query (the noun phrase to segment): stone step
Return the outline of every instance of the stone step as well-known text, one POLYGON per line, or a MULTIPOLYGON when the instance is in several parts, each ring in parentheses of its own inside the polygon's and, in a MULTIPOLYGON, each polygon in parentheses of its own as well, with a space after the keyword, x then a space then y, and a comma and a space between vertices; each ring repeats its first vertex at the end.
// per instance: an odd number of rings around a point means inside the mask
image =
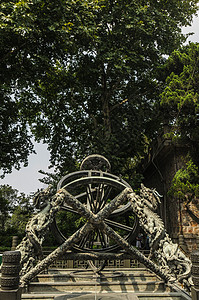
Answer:
POLYGON ((65 300, 70 299, 70 300, 74 299, 89 300, 95 300, 105 299, 112 300, 116 299, 127 300, 138 300, 138 298, 135 293, 96 293, 98 294, 92 293, 72 293, 60 294, 54 293, 56 294, 28 294, 22 295, 22 299, 29 299, 44 300, 42 299, 48 300, 52 300, 50 299, 57 300, 65 300))
POLYGON ((141 272, 133 272, 132 270, 127 272, 119 271, 104 271, 99 275, 94 274, 91 270, 91 272, 87 271, 83 270, 85 271, 75 271, 67 273, 55 274, 42 274, 38 275, 34 282, 69 282, 88 281, 95 280, 93 281, 104 282, 114 282, 141 281, 156 281, 158 277, 154 274, 148 272, 148 273, 140 271, 141 272))
MULTIPOLYGON (((136 293, 138 299, 143 300, 183 300, 182 294, 177 292, 162 292, 164 293, 159 292, 155 293, 136 293)), ((189 299, 191 300, 191 298, 189 299)))
POLYGON ((53 293, 49 294, 50 293, 43 293, 45 294, 37 293, 27 293, 29 294, 25 293, 25 294, 23 293, 21 297, 21 299, 28 300, 54 300, 56 296, 62 296, 66 294, 55 293, 57 294, 53 293))
MULTIPOLYGON (((128 299, 135 299, 135 295, 139 300, 181 300, 183 299, 181 294, 176 292, 166 292, 160 293, 162 292, 147 293, 143 292, 143 293, 113 293, 100 293, 94 294, 96 293, 89 293, 84 294, 84 295, 88 296, 85 298, 88 300, 94 299, 92 300, 98 300, 102 298, 102 296, 106 296, 110 299, 114 299, 116 300, 120 298, 121 300, 121 295, 128 295, 128 299)), ((75 297, 79 297, 83 295, 83 294, 84 293, 63 293, 51 293, 47 294, 47 293, 43 294, 37 293, 32 293, 28 294, 22 294, 22 299, 25 300, 67 300, 71 300, 75 298, 75 297)))
POLYGON ((131 292, 149 292, 147 291, 154 292, 161 291, 161 292, 165 291, 165 285, 163 281, 133 281, 122 282, 118 281, 108 282, 98 282, 96 279, 91 281, 85 281, 63 282, 34 282, 30 283, 28 288, 30 292, 43 292, 41 293, 48 292, 70 292, 74 291, 79 292, 124 292, 126 291, 131 292))
MULTIPOLYGON (((137 274, 141 274, 145 275, 150 274, 154 274, 154 276, 156 276, 153 272, 148 269, 144 268, 117 268, 118 273, 119 272, 122 272, 126 274, 132 273, 136 275, 137 274)), ((55 269, 51 268, 53 269, 48 269, 47 275, 48 274, 68 274, 72 272, 78 271, 82 272, 85 271, 85 272, 89 269, 72 269, 66 268, 68 269, 57 268, 55 269)), ((103 273, 110 272, 114 272, 115 270, 115 268, 106 268, 101 272, 103 273)))

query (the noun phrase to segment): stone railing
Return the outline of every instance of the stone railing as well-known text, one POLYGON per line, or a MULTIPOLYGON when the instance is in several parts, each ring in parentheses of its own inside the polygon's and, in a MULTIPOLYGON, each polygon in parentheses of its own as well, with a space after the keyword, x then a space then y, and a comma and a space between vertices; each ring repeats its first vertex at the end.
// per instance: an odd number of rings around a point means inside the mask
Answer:
MULTIPOLYGON (((84 254, 82 258, 81 259, 81 254, 78 255, 80 256, 78 259, 74 259, 70 256, 74 256, 70 254, 65 257, 56 260, 51 264, 49 268, 74 269, 73 268, 77 269, 78 268, 83 269, 81 268, 86 268, 88 264, 87 260, 91 258, 85 256, 85 260, 84 258, 84 254)), ((106 268, 138 268, 142 266, 139 261, 135 258, 133 259, 127 255, 122 255, 126 257, 122 257, 117 259, 113 259, 111 258, 106 260, 106 268)), ((104 260, 102 259, 99 260, 95 259, 94 262, 97 268, 98 266, 99 268, 100 263, 104 260)), ((149 252, 148 250, 143 250, 141 251, 144 255, 148 256, 149 252)), ((49 253, 50 255, 50 251, 44 251, 44 257, 46 257, 49 253)))

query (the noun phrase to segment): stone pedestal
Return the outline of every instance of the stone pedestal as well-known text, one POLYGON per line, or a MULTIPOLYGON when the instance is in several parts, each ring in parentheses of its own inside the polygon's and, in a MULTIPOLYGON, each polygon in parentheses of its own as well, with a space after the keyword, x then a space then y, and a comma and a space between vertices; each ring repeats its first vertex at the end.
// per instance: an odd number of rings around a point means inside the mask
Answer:
POLYGON ((194 287, 193 288, 192 286, 191 291, 192 300, 199 300, 199 290, 194 287))
POLYGON ((12 291, 6 290, 0 290, 0 300, 21 300, 22 289, 20 288, 16 289, 18 290, 10 290, 12 291))
POLYGON ((193 286, 191 291, 192 295, 192 299, 195 300, 199 300, 199 250, 195 250, 197 251, 192 252, 191 256, 192 266, 191 272, 192 274, 192 278, 194 286, 193 286))
POLYGON ((21 254, 20 251, 8 251, 3 253, 2 262, 1 272, 2 274, 0 284, 1 282, 0 295, 0 300, 21 300, 21 288, 19 288, 19 273, 21 268, 20 265, 21 254))

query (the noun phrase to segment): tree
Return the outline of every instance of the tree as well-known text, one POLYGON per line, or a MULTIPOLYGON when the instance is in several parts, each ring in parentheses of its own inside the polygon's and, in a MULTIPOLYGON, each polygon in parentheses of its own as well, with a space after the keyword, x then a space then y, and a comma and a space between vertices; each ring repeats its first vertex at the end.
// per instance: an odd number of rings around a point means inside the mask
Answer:
POLYGON ((165 1, 124 1, 102 0, 89 2, 85 0, 75 1, 62 0, 53 2, 38 0, 33 2, 27 1, 3 2, 2 28, 4 41, 8 43, 6 51, 2 48, 3 53, 6 58, 5 65, 16 71, 15 75, 9 70, 8 78, 12 78, 7 85, 11 88, 21 116, 27 120, 32 133, 38 141, 42 140, 48 144, 51 155, 51 163, 61 169, 74 170, 76 161, 90 153, 97 152, 106 156, 111 162, 116 173, 125 165, 124 174, 132 163, 132 158, 142 156, 150 139, 156 131, 159 124, 157 118, 154 104, 158 98, 158 94, 161 89, 160 83, 157 79, 157 68, 165 61, 164 56, 169 54, 185 40, 181 33, 181 26, 190 24, 193 15, 196 11, 198 0, 190 1, 173 0, 169 2, 165 1))
POLYGON ((11 241, 12 235, 17 235, 21 237, 25 234, 25 227, 28 220, 32 214, 34 209, 31 203, 31 197, 27 196, 23 193, 19 193, 18 190, 14 189, 8 185, 0 185, 0 204, 1 202, 0 209, 0 242, 1 240, 0 246, 6 246, 11 247, 11 241))
POLYGON ((5 173, 11 172, 13 167, 19 169, 22 162, 26 167, 28 164, 28 158, 29 154, 33 152, 33 145, 30 138, 27 127, 27 123, 23 116, 19 112, 18 105, 11 97, 6 95, 9 90, 5 91, 6 87, 1 88, 0 117, 0 134, 1 132, 0 150, 1 154, 0 159, 0 169, 1 171, 0 176, 3 177, 5 173))
POLYGON ((12 189, 12 187, 8 185, 1 185, 0 188, 0 204, 1 202, 0 211, 0 231, 2 232, 6 231, 6 227, 8 224, 8 222, 7 222, 16 204, 17 193, 18 191, 14 189, 12 189))
POLYGON ((33 204, 31 204, 31 196, 27 196, 23 193, 20 193, 17 198, 17 204, 14 209, 12 215, 11 214, 10 224, 13 230, 15 230, 16 234, 20 237, 23 237, 25 233, 26 224, 33 214, 35 210, 33 206, 33 204))
POLYGON ((154 103, 157 98, 160 87, 156 77, 157 68, 164 62, 163 54, 169 55, 183 40, 179 26, 187 22, 184 17, 189 15, 193 7, 186 1, 186 8, 180 1, 173 1, 172 6, 157 3, 149 4, 139 4, 135 1, 122 2, 116 1, 101 1, 97 10, 93 12, 93 17, 88 25, 82 17, 82 21, 85 32, 83 36, 73 42, 76 51, 72 53, 67 53, 53 66, 36 87, 35 94, 39 95, 42 104, 40 108, 40 118, 32 124, 32 130, 38 139, 44 138, 48 144, 51 151, 51 159, 52 163, 63 169, 69 169, 75 158, 82 159, 86 154, 98 152, 105 155, 112 163, 113 171, 117 173, 126 163, 127 167, 124 173, 130 168, 127 161, 136 156, 142 156, 149 141, 158 127, 158 121, 155 117, 154 103))
POLYGON ((166 82, 166 86, 161 96, 161 107, 162 113, 166 121, 170 126, 170 131, 169 135, 173 140, 186 145, 189 147, 191 156, 195 163, 199 163, 198 149, 199 143, 199 88, 198 84, 199 78, 199 44, 190 43, 190 44, 182 48, 181 51, 174 51, 168 60, 165 66, 166 82))
POLYGON ((186 157, 186 164, 185 162, 184 167, 177 171, 172 181, 168 194, 176 199, 177 199, 181 201, 186 201, 190 198, 193 201, 196 197, 198 200, 199 196, 199 178, 198 167, 195 165, 190 157, 186 157))
MULTIPOLYGON (((0 78, 0 131, 1 135, 0 144, 0 150, 1 154, 0 161, 0 168, 2 177, 6 173, 11 172, 12 167, 19 169, 22 162, 26 166, 28 162, 28 155, 33 152, 33 144, 31 139, 32 135, 29 126, 32 121, 32 116, 39 119, 40 109, 40 103, 37 103, 32 96, 34 84, 38 85, 39 82, 52 67, 57 59, 61 57, 71 45, 68 35, 74 18, 78 24, 80 18, 79 7, 85 8, 81 11, 82 17, 86 14, 89 16, 88 10, 93 4, 84 7, 85 0, 79 4, 74 2, 58 0, 54 1, 44 1, 40 0, 32 1, 28 0, 24 1, 15 1, 1 1, 0 8, 0 78), (19 95, 21 99, 19 102, 19 95)), ((74 30, 73 35, 77 34, 74 30)))

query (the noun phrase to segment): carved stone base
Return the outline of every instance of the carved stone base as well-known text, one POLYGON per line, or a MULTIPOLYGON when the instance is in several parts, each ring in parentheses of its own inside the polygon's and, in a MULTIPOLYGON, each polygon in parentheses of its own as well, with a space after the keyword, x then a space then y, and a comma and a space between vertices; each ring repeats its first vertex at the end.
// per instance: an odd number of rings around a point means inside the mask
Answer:
POLYGON ((21 300, 22 289, 20 288, 16 290, 1 290, 0 288, 0 300, 21 300))
POLYGON ((193 288, 192 286, 191 291, 192 300, 199 300, 199 289, 196 289, 194 286, 193 288))

